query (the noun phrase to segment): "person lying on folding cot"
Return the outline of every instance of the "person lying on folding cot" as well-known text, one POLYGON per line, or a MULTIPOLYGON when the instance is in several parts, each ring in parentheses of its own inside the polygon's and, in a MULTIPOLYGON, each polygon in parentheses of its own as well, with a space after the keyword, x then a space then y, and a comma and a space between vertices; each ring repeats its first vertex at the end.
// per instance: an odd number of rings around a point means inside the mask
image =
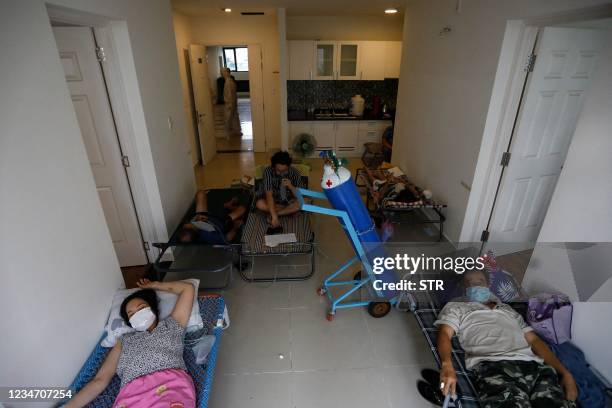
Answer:
POLYGON ((466 288, 465 297, 454 300, 445 305, 434 324, 439 328, 438 341, 437 345, 442 365, 440 372, 440 380, 444 395, 455 395, 456 373, 451 360, 451 338, 456 333, 460 344, 465 351, 466 368, 471 369, 475 376, 475 387, 479 394, 481 406, 485 408, 510 407, 514 408, 533 407, 574 407, 577 396, 577 386, 571 374, 525 321, 521 315, 510 306, 501 302, 489 289, 489 279, 487 273, 481 270, 470 270, 463 275, 463 283, 466 288))
POLYGON ((125 322, 137 331, 123 335, 111 350, 94 378, 64 406, 69 408, 85 406, 106 389, 116 372, 121 380, 121 387, 113 407, 145 407, 162 406, 182 408, 195 407, 196 395, 193 380, 188 373, 183 357, 184 337, 188 321, 193 307, 194 287, 191 283, 182 281, 164 282, 152 282, 147 279, 140 279, 137 284, 142 289, 125 298, 120 309, 121 315, 125 322), (160 321, 158 317, 158 302, 155 290, 167 291, 179 295, 171 315, 160 321))
POLYGON ((183 225, 178 232, 178 241, 185 243, 192 242, 196 243, 219 244, 224 244, 233 241, 242 223, 247 207, 240 203, 240 197, 236 196, 225 203, 221 212, 214 214, 208 211, 207 196, 207 191, 199 191, 196 195, 196 211, 194 216, 190 222, 183 225))
POLYGON ((292 159, 288 152, 284 151, 278 151, 271 158, 271 165, 265 168, 263 172, 263 189, 259 192, 256 207, 260 210, 269 214, 268 221, 272 228, 280 228, 279 217, 293 214, 300 211, 300 205, 295 195, 296 188, 306 188, 302 181, 301 174, 295 168, 291 167, 292 159))

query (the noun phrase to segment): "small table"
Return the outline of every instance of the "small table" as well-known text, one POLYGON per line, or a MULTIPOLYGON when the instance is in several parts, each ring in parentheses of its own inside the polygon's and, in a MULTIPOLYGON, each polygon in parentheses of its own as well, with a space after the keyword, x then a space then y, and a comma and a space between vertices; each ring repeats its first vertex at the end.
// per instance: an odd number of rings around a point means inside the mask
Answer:
POLYGON ((373 170, 364 168, 360 168, 356 170, 355 182, 358 187, 365 187, 366 191, 366 205, 371 214, 380 219, 386 219, 396 223, 400 223, 403 215, 419 210, 425 215, 423 209, 430 209, 436 214, 436 218, 432 219, 426 216, 420 221, 412 224, 438 224, 439 230, 438 241, 442 241, 443 235, 443 225, 446 219, 442 211, 447 205, 425 198, 422 193, 423 190, 412 183, 408 179, 404 174, 395 177, 395 179, 405 184, 407 188, 411 191, 416 198, 416 200, 408 202, 402 201, 396 201, 392 199, 382 197, 377 200, 374 197, 378 190, 374 185, 376 179, 383 180, 387 179, 392 175, 385 169, 379 169, 373 170))

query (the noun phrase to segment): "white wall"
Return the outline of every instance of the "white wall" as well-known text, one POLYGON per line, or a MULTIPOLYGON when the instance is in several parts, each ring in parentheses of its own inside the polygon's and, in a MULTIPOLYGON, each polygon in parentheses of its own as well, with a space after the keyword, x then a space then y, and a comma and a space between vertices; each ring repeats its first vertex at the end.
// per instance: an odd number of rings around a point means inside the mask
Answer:
POLYGON ((590 363, 612 382, 612 355, 608 349, 609 338, 612 334, 612 325, 600 323, 612 321, 612 212, 609 207, 612 200, 612 115, 612 32, 610 32, 596 72, 593 77, 568 153, 540 233, 536 247, 523 281, 524 288, 532 293, 547 290, 557 290, 568 294, 575 300, 582 300, 576 306, 574 315, 573 340, 585 353, 590 363), (568 243, 565 247, 553 249, 549 242, 580 242, 599 243, 594 246, 568 243), (557 257, 548 257, 551 251, 557 252, 557 257), (556 261, 564 257, 568 259, 561 263, 556 261))
POLYGON ((477 160, 503 36, 507 20, 537 17, 573 9, 607 3, 603 0, 541 0, 536 2, 528 0, 493 2, 486 0, 463 0, 460 14, 455 11, 456 2, 416 0, 406 3, 404 24, 402 61, 398 96, 393 161, 401 165, 414 182, 433 191, 434 197, 448 204, 445 232, 450 240, 458 240, 462 226, 470 190, 462 186, 461 182, 471 185, 477 160), (440 29, 451 25, 452 31, 446 36, 439 36, 440 29))
POLYGON ((173 21, 179 70, 183 100, 183 105, 185 112, 187 130, 189 142, 189 152, 191 159, 192 165, 196 166, 198 159, 197 144, 195 130, 192 124, 193 119, 190 95, 190 89, 191 85, 187 76, 187 70, 184 52, 189 49, 189 45, 193 42, 189 24, 187 18, 183 15, 173 11, 173 21))
POLYGON ((402 25, 403 23, 401 15, 385 15, 380 17, 376 16, 287 16, 287 40, 312 40, 316 39, 325 40, 345 40, 398 41, 402 41, 402 25))
MULTIPOLYGON (((0 257, 3 261, 0 290, 0 310, 7 311, 0 320, 1 343, 0 348, 0 384, 20 386, 31 385, 67 386, 101 335, 113 294, 123 281, 95 189, 84 146, 68 92, 44 1, 40 0, 22 1, 2 1, 0 8, 0 126, 0 257)), ((134 61, 155 168, 155 172, 167 225, 174 227, 194 194, 194 178, 187 152, 186 123, 181 101, 170 9, 167 1, 135 0, 128 2, 117 0, 55 0, 51 3, 127 21, 134 61), (174 132, 169 132, 167 116, 174 117, 174 132)))
POLYGON ((225 15, 221 16, 212 16, 190 17, 191 28, 195 42, 206 45, 261 44, 263 56, 263 95, 265 107, 265 135, 267 149, 279 148, 281 144, 280 129, 279 68, 279 46, 276 15, 252 16, 225 15))

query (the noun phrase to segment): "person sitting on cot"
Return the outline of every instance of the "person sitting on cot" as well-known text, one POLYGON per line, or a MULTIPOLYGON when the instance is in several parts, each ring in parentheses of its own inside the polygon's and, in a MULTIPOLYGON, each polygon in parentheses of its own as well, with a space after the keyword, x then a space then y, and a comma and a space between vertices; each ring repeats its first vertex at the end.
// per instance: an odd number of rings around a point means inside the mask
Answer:
POLYGON ((86 406, 107 388, 116 373, 120 379, 120 390, 113 407, 145 407, 160 406, 189 408, 196 406, 196 394, 193 380, 187 371, 183 355, 185 330, 192 310, 195 290, 191 283, 182 281, 164 282, 152 282, 147 279, 141 279, 136 283, 141 289, 125 298, 121 305, 120 313, 126 324, 134 328, 135 332, 124 334, 111 349, 94 378, 72 397, 64 407, 70 408, 86 406), (170 315, 163 320, 159 320, 158 300, 155 290, 171 292, 177 295, 177 301, 170 315))
POLYGON ((208 192, 200 190, 196 195, 196 211, 194 216, 190 222, 183 225, 178 232, 178 240, 183 243, 202 243, 218 245, 233 241, 242 223, 242 221, 247 209, 246 205, 240 204, 240 199, 237 195, 224 204, 223 209, 220 213, 214 214, 209 211, 207 201, 208 192))
POLYGON ((280 151, 271 156, 271 165, 266 167, 263 172, 263 190, 260 194, 256 202, 256 208, 269 214, 268 221, 272 228, 277 228, 280 226, 279 217, 293 214, 300 211, 300 205, 296 197, 296 188, 301 188, 306 187, 302 182, 301 174, 295 168, 291 167, 292 159, 288 152, 284 151, 280 151))
POLYGON ((439 328, 437 347, 442 364, 440 374, 440 386, 444 395, 455 395, 457 376, 451 360, 451 339, 456 333, 460 344, 465 351, 466 368, 471 370, 475 375, 475 384, 481 406, 485 408, 574 407, 578 392, 576 384, 571 374, 525 321, 521 315, 510 306, 501 302, 489 289, 489 275, 483 270, 470 270, 463 275, 466 296, 452 301, 445 305, 434 324, 439 328))

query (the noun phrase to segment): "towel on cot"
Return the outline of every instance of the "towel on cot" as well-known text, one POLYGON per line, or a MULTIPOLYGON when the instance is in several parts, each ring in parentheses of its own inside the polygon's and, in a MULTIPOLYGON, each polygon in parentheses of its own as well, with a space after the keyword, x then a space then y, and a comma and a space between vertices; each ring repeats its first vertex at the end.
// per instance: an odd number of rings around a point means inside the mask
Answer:
POLYGON ((123 387, 119 393, 113 407, 118 408, 193 408, 196 406, 196 395, 193 380, 187 372, 181 369, 165 369, 135 378, 123 387))

